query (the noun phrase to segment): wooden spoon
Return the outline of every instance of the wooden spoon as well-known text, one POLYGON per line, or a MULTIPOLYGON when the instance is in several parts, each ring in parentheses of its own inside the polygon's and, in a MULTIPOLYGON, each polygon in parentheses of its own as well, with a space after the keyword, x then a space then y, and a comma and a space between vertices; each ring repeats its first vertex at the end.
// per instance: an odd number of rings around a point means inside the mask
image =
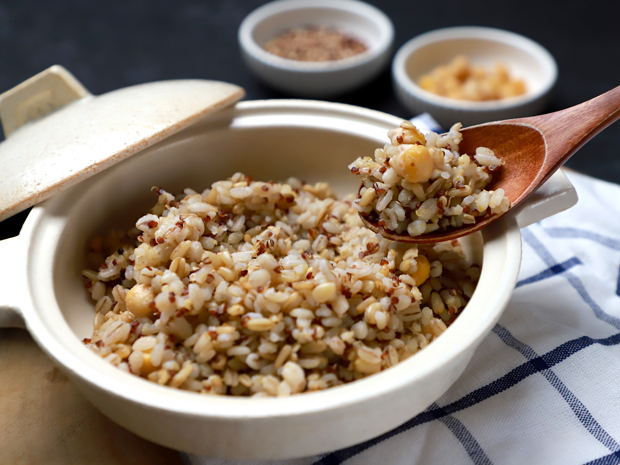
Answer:
MULTIPOLYGON (((545 115, 487 123, 462 129, 463 139, 459 146, 460 154, 474 154, 477 147, 487 147, 494 151, 505 163, 499 172, 493 175, 493 181, 484 189, 489 190, 503 189, 511 204, 511 209, 517 206, 539 187, 580 148, 598 133, 620 118, 620 86, 597 97, 567 109, 545 115)), ((479 230, 499 219, 503 215, 491 215, 478 218, 475 224, 430 233, 412 237, 407 234, 396 234, 381 227, 368 217, 360 217, 368 228, 390 240, 413 243, 432 243, 456 239, 479 230)))

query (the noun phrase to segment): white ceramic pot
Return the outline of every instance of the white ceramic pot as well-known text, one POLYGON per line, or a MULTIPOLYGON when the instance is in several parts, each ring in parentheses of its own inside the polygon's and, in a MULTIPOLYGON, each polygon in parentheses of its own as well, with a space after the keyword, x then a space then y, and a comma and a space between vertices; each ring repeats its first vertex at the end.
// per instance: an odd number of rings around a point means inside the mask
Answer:
POLYGON ((437 340, 416 355, 386 371, 340 387, 284 398, 244 398, 205 396, 161 386, 118 370, 87 349, 80 340, 91 335, 94 305, 82 284, 80 273, 84 263, 84 253, 89 237, 112 226, 126 227, 156 201, 150 187, 157 185, 174 192, 189 186, 199 190, 240 170, 257 179, 283 180, 292 175, 310 181, 326 180, 335 186, 339 194, 355 191, 357 180, 345 167, 357 156, 371 154, 375 148, 387 142, 386 132, 400 123, 400 118, 348 105, 310 101, 276 100, 243 102, 210 115, 182 131, 73 186, 32 209, 19 236, 0 242, 1 265, 0 326, 24 325, 43 350, 101 412, 120 425, 142 437, 165 446, 194 453, 231 458, 278 459, 310 455, 345 447, 375 437, 409 420, 441 396, 462 373, 475 350, 499 318, 510 297, 516 281, 521 259, 520 227, 566 208, 576 201, 573 188, 560 171, 527 202, 483 231, 462 240, 471 259, 482 263, 482 275, 476 292, 459 319, 437 340))

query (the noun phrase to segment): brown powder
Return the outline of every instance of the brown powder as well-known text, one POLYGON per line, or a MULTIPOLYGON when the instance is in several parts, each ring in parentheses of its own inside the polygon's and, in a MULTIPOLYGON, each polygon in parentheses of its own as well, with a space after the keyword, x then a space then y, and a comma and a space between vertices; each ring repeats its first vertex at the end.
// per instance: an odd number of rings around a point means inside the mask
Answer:
POLYGON ((344 59, 364 52, 368 49, 362 42, 334 29, 310 26, 302 28, 295 28, 271 40, 265 44, 264 49, 270 53, 284 58, 301 61, 328 61, 344 59))

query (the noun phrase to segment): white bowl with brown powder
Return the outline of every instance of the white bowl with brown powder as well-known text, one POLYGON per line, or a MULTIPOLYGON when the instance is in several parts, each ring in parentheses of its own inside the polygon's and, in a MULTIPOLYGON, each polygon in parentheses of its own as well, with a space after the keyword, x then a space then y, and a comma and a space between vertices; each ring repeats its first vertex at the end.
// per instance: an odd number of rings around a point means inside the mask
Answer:
POLYGON ((384 13, 368 4, 354 0, 317 0, 286 0, 268 3, 257 9, 245 18, 239 29, 238 36, 243 58, 254 74, 267 84, 290 95, 302 97, 326 98, 358 88, 378 75, 388 63, 394 35, 392 23, 384 13))

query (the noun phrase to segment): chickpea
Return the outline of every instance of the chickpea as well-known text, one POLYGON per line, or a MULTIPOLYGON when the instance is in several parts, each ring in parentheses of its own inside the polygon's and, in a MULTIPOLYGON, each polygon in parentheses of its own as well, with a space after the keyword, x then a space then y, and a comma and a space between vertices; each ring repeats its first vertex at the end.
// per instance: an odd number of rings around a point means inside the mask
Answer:
POLYGON ((137 317, 148 316, 152 311, 150 304, 154 299, 155 295, 151 287, 145 284, 137 284, 127 292, 125 300, 127 310, 137 317))
POLYGON ((424 256, 421 255, 415 258, 417 264, 417 268, 415 272, 411 276, 415 281, 417 287, 419 287, 428 279, 430 272, 430 263, 428 259, 424 256))
POLYGON ((426 146, 420 145, 414 145, 404 152, 394 157, 390 161, 390 165, 396 172, 400 176, 409 182, 414 183, 420 183, 428 181, 432 174, 434 167, 434 163, 433 158, 426 146))

